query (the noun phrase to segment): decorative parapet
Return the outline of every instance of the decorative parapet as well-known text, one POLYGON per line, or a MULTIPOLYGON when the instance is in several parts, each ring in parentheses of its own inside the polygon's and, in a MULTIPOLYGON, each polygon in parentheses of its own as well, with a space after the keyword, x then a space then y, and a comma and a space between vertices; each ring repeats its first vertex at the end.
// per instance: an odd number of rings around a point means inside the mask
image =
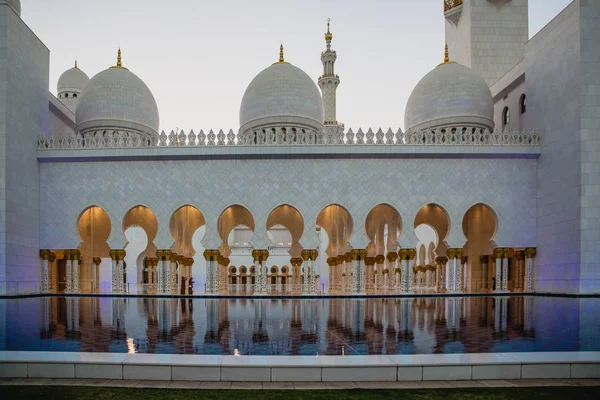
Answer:
POLYGON ((444 12, 450 11, 452 9, 463 5, 463 0, 444 0, 444 12))
POLYGON ((366 133, 360 128, 356 133, 351 129, 345 132, 341 126, 326 127, 323 132, 306 132, 283 128, 240 135, 230 130, 227 136, 221 129, 217 135, 211 130, 207 136, 203 131, 196 135, 192 130, 188 135, 182 131, 177 134, 173 131, 167 136, 165 132, 150 138, 142 137, 135 132, 121 131, 99 131, 84 134, 64 134, 52 135, 48 138, 41 136, 38 140, 38 151, 57 150, 135 148, 160 148, 222 146, 355 146, 380 146, 384 145, 403 146, 506 146, 539 147, 541 138, 536 131, 531 132, 523 131, 504 132, 497 130, 493 131, 470 127, 449 127, 406 132, 399 130, 394 133, 390 128, 385 134, 381 128, 376 133, 370 128, 366 133))

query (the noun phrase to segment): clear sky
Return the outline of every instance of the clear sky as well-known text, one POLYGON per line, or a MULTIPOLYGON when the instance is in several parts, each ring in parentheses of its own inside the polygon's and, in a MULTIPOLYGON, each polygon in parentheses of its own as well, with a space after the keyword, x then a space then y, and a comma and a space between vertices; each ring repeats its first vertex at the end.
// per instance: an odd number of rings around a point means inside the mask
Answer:
MULTIPOLYGON (((61 74, 78 60, 80 68, 91 77, 115 63, 117 48, 122 46, 123 64, 145 81, 154 94, 159 107, 162 129, 169 130, 179 127, 187 130, 238 129, 240 102, 247 85, 263 69, 277 61, 280 41, 285 45, 286 60, 301 68, 316 80, 322 71, 320 52, 325 48, 324 37, 327 16, 332 18, 333 48, 338 53, 336 72, 342 81, 338 90, 338 120, 353 128, 396 129, 403 126, 404 110, 408 98, 416 83, 443 59, 444 35, 442 0, 128 0, 21 0, 23 19, 50 49, 50 90, 56 95, 56 84, 61 74)), ((529 0, 530 36, 535 34, 564 8, 572 0, 529 0)))

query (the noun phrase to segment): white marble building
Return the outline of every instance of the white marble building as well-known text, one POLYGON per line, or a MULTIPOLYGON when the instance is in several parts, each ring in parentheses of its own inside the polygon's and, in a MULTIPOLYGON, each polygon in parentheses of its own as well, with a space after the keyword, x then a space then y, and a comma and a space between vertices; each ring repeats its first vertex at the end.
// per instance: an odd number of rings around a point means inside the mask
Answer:
POLYGON ((0 296, 46 292, 196 294, 276 293, 385 294, 533 291, 580 293, 600 293, 600 150, 597 133, 600 127, 598 24, 591 22, 600 17, 600 2, 575 0, 534 37, 527 41, 528 0, 445 0, 447 50, 444 61, 427 73, 411 94, 404 118, 405 130, 394 132, 387 129, 351 130, 341 124, 336 113, 336 90, 341 81, 335 70, 337 57, 329 24, 322 53, 323 74, 315 80, 285 58, 284 50, 250 83, 241 101, 239 131, 161 132, 158 106, 149 87, 128 68, 120 50, 115 64, 90 79, 77 65, 60 76, 56 98, 48 92, 49 51, 20 19, 20 0, 0 0, 0 48, 7 56, 0 59, 0 223, 0 296))

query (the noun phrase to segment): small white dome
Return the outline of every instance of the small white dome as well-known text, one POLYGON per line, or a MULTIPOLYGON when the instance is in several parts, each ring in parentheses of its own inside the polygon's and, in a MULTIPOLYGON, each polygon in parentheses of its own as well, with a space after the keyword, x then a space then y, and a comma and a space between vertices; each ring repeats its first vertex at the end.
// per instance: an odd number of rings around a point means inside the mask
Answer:
POLYGON ((130 130, 143 132, 149 134, 157 134, 159 127, 159 114, 157 105, 153 95, 150 90, 141 79, 127 69, 120 67, 113 67, 99 73, 91 79, 83 91, 76 112, 77 131, 84 132, 94 130, 130 130))
POLYGON ((476 72, 470 68, 453 62, 449 62, 440 65, 428 74, 417 84, 408 101, 405 112, 405 130, 414 130, 437 127, 446 125, 458 125, 473 126, 493 129, 494 104, 491 92, 485 80, 476 72))
POLYGON ((21 4, 20 0, 0 0, 0 4, 5 3, 12 7, 19 16, 21 15, 21 4))
POLYGON ((57 87, 59 93, 67 91, 81 92, 86 87, 90 80, 87 74, 77 67, 74 67, 64 72, 59 79, 57 87))
POLYGON ((302 70, 286 62, 279 62, 270 66, 258 74, 249 85, 243 97, 240 110, 240 128, 242 132, 271 127, 297 126, 310 128, 319 131, 323 129, 324 117, 323 102, 319 89, 313 80, 302 70))

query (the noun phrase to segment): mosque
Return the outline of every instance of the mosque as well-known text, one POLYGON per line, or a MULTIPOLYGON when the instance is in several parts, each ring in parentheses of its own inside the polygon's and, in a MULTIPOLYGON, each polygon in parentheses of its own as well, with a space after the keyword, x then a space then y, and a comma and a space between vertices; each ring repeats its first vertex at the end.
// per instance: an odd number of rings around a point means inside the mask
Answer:
POLYGON ((332 295, 531 292, 584 294, 600 292, 600 88, 598 81, 600 62, 600 3, 575 0, 536 35, 528 39, 528 0, 444 0, 446 46, 444 58, 415 87, 406 106, 403 130, 346 128, 337 118, 335 92, 343 79, 337 74, 332 25, 327 24, 321 58, 324 73, 315 80, 285 57, 283 46, 249 84, 241 100, 239 130, 161 132, 159 111, 151 89, 127 66, 125 53, 118 52, 116 63, 91 78, 76 64, 59 78, 56 96, 49 92, 49 50, 20 18, 21 0, 0 0, 0 74, 0 185, 0 296, 46 293, 193 295, 332 295))

